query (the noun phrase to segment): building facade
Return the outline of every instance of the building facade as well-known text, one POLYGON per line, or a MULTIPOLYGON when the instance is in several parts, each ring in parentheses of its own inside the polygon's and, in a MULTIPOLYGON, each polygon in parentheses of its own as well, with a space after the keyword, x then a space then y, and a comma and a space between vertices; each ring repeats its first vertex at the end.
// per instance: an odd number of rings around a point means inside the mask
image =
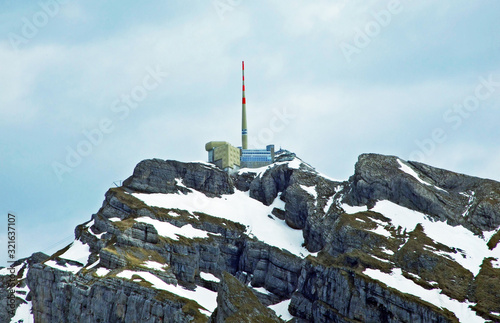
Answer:
POLYGON ((240 167, 240 149, 233 146, 227 142, 223 141, 211 141, 206 144, 205 148, 208 153, 208 162, 214 164, 220 168, 225 170, 232 169, 240 167))
POLYGON ((242 168, 256 168, 265 166, 270 164, 274 162, 274 145, 268 145, 265 150, 263 149, 241 149, 241 155, 240 164, 242 168))

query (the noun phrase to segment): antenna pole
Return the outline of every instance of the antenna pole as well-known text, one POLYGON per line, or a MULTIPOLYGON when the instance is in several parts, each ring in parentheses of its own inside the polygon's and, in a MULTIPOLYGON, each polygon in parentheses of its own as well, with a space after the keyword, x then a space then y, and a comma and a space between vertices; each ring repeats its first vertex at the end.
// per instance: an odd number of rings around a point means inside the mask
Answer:
POLYGON ((244 61, 242 61, 242 149, 248 149, 248 134, 247 125, 246 108, 245 87, 244 66, 244 61))

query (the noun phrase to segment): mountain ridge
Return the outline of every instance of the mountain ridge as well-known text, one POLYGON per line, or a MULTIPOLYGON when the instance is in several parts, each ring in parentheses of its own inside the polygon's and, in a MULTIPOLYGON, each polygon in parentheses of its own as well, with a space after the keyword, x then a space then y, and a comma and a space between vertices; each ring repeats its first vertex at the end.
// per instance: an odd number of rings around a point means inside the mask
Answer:
MULTIPOLYGON (((321 174, 289 151, 276 155, 276 162, 260 169, 245 169, 227 173, 210 164, 153 159, 140 162, 121 187, 109 189, 101 208, 92 218, 75 229, 75 242, 46 259, 40 254, 17 264, 19 287, 18 304, 32 305, 35 321, 178 322, 230 321, 232 317, 245 317, 256 322, 263 319, 273 321, 283 320, 325 322, 379 321, 390 322, 479 322, 500 320, 500 250, 497 246, 500 236, 500 182, 460 174, 392 156, 369 154, 360 155, 353 175, 346 181, 335 181, 321 174), (258 301, 250 309, 228 296, 228 290, 236 290, 242 295, 255 294, 258 301)), ((10 316, 0 310, 0 318, 8 321, 10 316)))

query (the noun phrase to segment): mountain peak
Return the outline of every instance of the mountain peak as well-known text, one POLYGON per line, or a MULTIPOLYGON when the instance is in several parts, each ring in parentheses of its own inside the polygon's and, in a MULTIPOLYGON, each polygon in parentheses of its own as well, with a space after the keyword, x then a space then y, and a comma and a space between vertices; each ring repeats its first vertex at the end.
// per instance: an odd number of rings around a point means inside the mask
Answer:
MULTIPOLYGON (((208 163, 153 159, 141 161, 121 187, 109 189, 99 211, 75 229, 76 240, 48 258, 36 255, 16 266, 19 305, 32 308, 35 321, 103 321, 112 322, 145 321, 152 322, 223 321, 233 317, 247 317, 249 322, 264 319, 271 321, 287 320, 323 322, 336 321, 389 321, 482 322, 486 320, 498 320, 500 299, 495 291, 500 289, 500 249, 497 245, 500 238, 500 183, 460 174, 391 156, 364 154, 359 157, 354 173, 348 180, 338 181, 323 175, 290 151, 279 151, 272 164, 259 168, 247 168, 226 172, 208 163), (252 299, 248 306, 242 299, 252 299)), ((0 311, 0 318, 7 320, 12 316, 0 311)))

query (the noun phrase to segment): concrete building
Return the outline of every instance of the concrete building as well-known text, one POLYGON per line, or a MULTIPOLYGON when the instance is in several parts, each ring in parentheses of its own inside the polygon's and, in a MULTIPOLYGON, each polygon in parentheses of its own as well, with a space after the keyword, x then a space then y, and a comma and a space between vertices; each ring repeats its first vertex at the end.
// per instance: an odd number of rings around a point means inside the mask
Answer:
POLYGON ((233 146, 227 142, 223 141, 211 141, 206 144, 205 148, 208 153, 208 162, 212 163, 222 169, 227 170, 241 167, 240 166, 240 149, 233 146))

